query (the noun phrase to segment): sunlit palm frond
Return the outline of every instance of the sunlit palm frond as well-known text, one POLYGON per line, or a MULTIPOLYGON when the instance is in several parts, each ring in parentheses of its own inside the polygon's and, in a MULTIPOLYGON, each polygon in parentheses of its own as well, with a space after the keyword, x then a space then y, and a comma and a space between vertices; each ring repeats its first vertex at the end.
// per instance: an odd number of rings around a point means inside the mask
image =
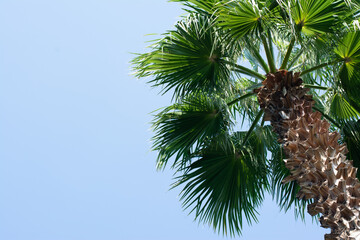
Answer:
POLYGON ((261 138, 255 130, 244 144, 243 141, 247 132, 238 132, 231 136, 214 139, 212 143, 198 153, 198 159, 193 162, 188 168, 184 175, 180 177, 174 186, 182 185, 184 187, 181 193, 181 199, 185 208, 190 208, 195 214, 195 218, 200 221, 210 224, 217 230, 227 234, 233 235, 240 232, 245 218, 250 223, 257 220, 257 209, 263 200, 264 193, 268 185, 266 163, 266 152, 261 138))
POLYGON ((153 150, 159 151, 157 166, 159 168, 165 167, 170 157, 175 156, 175 161, 173 166, 177 165, 179 160, 181 160, 180 166, 185 165, 187 158, 192 150, 196 149, 206 138, 210 138, 228 130, 230 126, 229 110, 225 101, 215 95, 198 94, 188 96, 181 103, 177 103, 165 109, 156 115, 153 124, 156 133, 153 139, 153 150))
POLYGON ((343 63, 342 67, 339 74, 342 86, 346 92, 351 104, 360 113, 360 101, 359 97, 360 87, 360 31, 356 31, 354 32, 350 32, 344 36, 343 40, 340 42, 338 47, 335 51, 340 59, 343 63))
POLYGON ((340 77, 342 85, 347 94, 349 101, 354 108, 359 112, 360 110, 360 100, 358 96, 358 95, 360 91, 360 64, 344 64, 344 65, 340 73, 340 77))
POLYGON ((331 100, 330 111, 330 116, 331 116, 337 120, 346 120, 355 119, 359 117, 360 116, 358 112, 351 106, 344 96, 339 93, 335 93, 331 100))
POLYGON ((228 0, 169 0, 172 2, 181 2, 186 6, 195 11, 199 13, 209 15, 213 15, 222 4, 224 2, 228 0))
POLYGON ((238 1, 234 2, 232 1, 228 4, 224 8, 220 13, 219 18, 220 26, 226 29, 230 29, 229 35, 233 38, 238 39, 246 35, 251 34, 258 33, 262 25, 260 20, 262 16, 258 5, 255 5, 254 2, 249 1, 245 0, 246 1, 238 1))
POLYGON ((176 96, 183 96, 188 93, 200 91, 215 92, 228 90, 231 84, 230 71, 229 66, 222 60, 227 59, 233 59, 236 52, 233 48, 229 48, 224 42, 226 41, 220 31, 214 26, 214 22, 210 18, 196 14, 191 14, 186 19, 179 22, 176 26, 176 30, 168 32, 165 37, 152 47, 152 52, 140 56, 134 60, 135 68, 138 77, 149 76, 154 77, 150 82, 157 86, 162 87, 164 92, 173 89, 176 96))
POLYGON ((295 31, 304 33, 302 34, 313 36, 328 33, 334 32, 341 23, 338 16, 345 13, 345 3, 340 1, 328 0, 292 0, 288 1, 281 1, 283 2, 282 6, 290 15, 292 22, 295 31))
POLYGON ((343 39, 339 42, 337 49, 335 51, 341 59, 345 61, 347 63, 351 64, 360 62, 360 31, 354 31, 346 34, 343 39))

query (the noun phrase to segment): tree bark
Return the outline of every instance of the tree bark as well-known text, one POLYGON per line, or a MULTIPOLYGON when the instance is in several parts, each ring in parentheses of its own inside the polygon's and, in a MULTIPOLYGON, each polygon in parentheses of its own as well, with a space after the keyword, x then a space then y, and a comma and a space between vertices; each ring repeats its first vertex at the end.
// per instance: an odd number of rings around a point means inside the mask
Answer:
POLYGON ((314 199, 314 203, 308 206, 309 215, 321 214, 320 221, 322 227, 331 229, 331 233, 325 235, 325 240, 360 240, 360 183, 356 176, 357 168, 353 167, 352 161, 346 160, 347 149, 345 144, 339 144, 340 133, 329 131, 330 124, 322 118, 321 113, 311 110, 314 103, 311 95, 305 94, 310 90, 303 87, 299 72, 294 74, 283 69, 273 74, 268 74, 261 88, 255 90, 260 106, 265 112, 265 120, 270 121, 274 131, 280 136, 278 141, 282 144, 287 157, 284 161, 286 166, 292 174, 284 179, 284 183, 296 180, 301 187, 297 197, 307 199, 314 199))

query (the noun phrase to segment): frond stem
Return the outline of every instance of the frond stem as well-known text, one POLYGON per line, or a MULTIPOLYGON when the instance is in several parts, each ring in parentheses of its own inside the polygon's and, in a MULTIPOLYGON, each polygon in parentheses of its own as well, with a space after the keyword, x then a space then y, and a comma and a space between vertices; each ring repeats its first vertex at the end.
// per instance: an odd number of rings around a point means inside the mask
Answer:
POLYGON ((268 29, 268 42, 271 55, 274 60, 274 51, 272 41, 272 37, 270 29, 268 29))
POLYGON ((233 70, 247 75, 258 79, 263 80, 265 79, 265 76, 257 72, 250 69, 237 64, 232 62, 230 62, 226 60, 220 60, 223 61, 225 63, 230 65, 234 67, 234 69, 233 70))
POLYGON ((288 68, 291 68, 302 54, 304 51, 302 47, 299 51, 292 59, 289 63, 288 66, 288 68))
POLYGON ((260 87, 264 85, 263 84, 262 82, 255 84, 245 89, 248 90, 252 90, 260 87))
POLYGON ((265 122, 265 119, 263 115, 261 123, 261 127, 263 127, 265 122))
POLYGON ((331 90, 334 88, 320 86, 318 85, 307 84, 303 84, 304 87, 309 88, 317 89, 322 90, 331 90))
POLYGON ((301 76, 314 71, 321 68, 325 67, 329 65, 332 65, 341 61, 343 60, 337 60, 335 61, 334 61, 323 63, 319 65, 313 67, 309 69, 302 71, 300 75, 301 76))
POLYGON ((293 71, 293 70, 301 67, 306 64, 302 63, 301 63, 295 66, 291 67, 290 68, 290 64, 288 67, 288 71, 293 71))
POLYGON ((269 68, 270 66, 270 71, 271 73, 275 73, 276 71, 276 69, 273 57, 271 53, 271 51, 268 43, 267 42, 267 41, 264 35, 261 36, 261 37, 265 52, 268 62, 269 68))
POLYGON ((264 112, 263 110, 260 110, 251 126, 250 127, 243 141, 243 143, 244 145, 250 136, 255 127, 258 123, 262 116, 263 116, 264 112))
POLYGON ((238 102, 239 101, 240 101, 256 94, 254 92, 250 92, 248 93, 247 93, 243 95, 228 103, 226 104, 229 106, 230 106, 238 102))
POLYGON ((269 68, 267 64, 261 55, 260 56, 260 51, 257 51, 250 43, 249 45, 249 50, 252 55, 258 62, 264 71, 267 73, 269 72, 269 68))
POLYGON ((286 54, 284 58, 281 66, 280 69, 285 69, 287 66, 288 61, 290 56, 295 43, 295 38, 294 36, 291 40, 287 50, 286 54))
POLYGON ((312 108, 317 111, 321 113, 324 117, 338 128, 341 129, 341 126, 332 118, 328 115, 326 114, 318 108, 314 106, 312 108))

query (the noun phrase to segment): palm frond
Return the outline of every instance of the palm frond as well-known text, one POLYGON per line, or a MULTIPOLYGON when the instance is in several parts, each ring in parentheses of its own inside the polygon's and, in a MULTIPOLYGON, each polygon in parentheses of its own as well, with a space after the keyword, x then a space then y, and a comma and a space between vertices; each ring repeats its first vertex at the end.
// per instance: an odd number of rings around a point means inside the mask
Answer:
MULTIPOLYGON (((360 120, 356 121, 350 120, 352 121, 346 121, 343 128, 344 139, 347 145, 348 151, 349 149, 348 158, 352 160, 355 167, 360 168, 360 120)), ((357 172, 357 176, 360 180, 360 171, 357 172)))
POLYGON ((276 141, 276 137, 274 133, 272 133, 272 137, 268 137, 273 139, 272 142, 276 143, 269 146, 269 150, 271 153, 271 158, 269 167, 271 172, 270 176, 271 180, 271 192, 273 199, 275 199, 280 209, 286 212, 293 207, 296 218, 305 219, 305 213, 307 204, 311 203, 310 201, 297 198, 297 194, 300 189, 299 185, 295 181, 284 184, 282 182, 284 178, 290 175, 290 171, 286 167, 284 161, 285 157, 282 148, 276 141))
POLYGON ((358 112, 354 109, 346 99, 344 96, 339 93, 335 93, 332 99, 331 98, 330 112, 330 116, 337 120, 343 121, 344 120, 349 120, 358 118, 360 116, 358 112))
POLYGON ((186 164, 188 157, 192 151, 198 148, 204 142, 206 138, 211 138, 228 130, 230 126, 230 118, 229 110, 225 101, 216 95, 197 94, 188 96, 181 103, 177 103, 165 109, 156 115, 153 124, 154 130, 156 133, 153 139, 153 150, 159 151, 157 163, 158 169, 164 168, 171 157, 175 155, 175 159, 172 165, 173 167, 179 164, 181 169, 186 164))
POLYGON ((243 1, 230 1, 219 14, 219 18, 220 26, 226 29, 229 29, 229 34, 232 38, 237 39, 241 38, 246 35, 250 35, 259 32, 262 25, 260 20, 262 16, 260 11, 259 6, 250 1, 247 0, 243 1))
POLYGON ((242 143, 247 132, 237 132, 231 136, 225 136, 215 139, 205 148, 198 152, 198 159, 193 162, 187 169, 185 173, 173 186, 183 185, 184 187, 181 193, 181 199, 185 208, 190 208, 195 214, 195 218, 200 221, 212 225, 217 231, 232 235, 240 233, 245 218, 249 224, 257 220, 257 209, 263 200, 264 193, 268 185, 266 165, 266 153, 260 133, 255 130, 246 143, 242 143))
POLYGON ((214 25, 214 21, 210 18, 197 14, 191 14, 184 20, 179 22, 176 26, 176 30, 168 32, 158 43, 152 46, 153 51, 149 53, 141 55, 134 60, 135 68, 138 77, 151 76, 155 78, 150 81, 153 85, 162 87, 164 93, 173 88, 175 96, 183 96, 189 93, 201 91, 214 92, 222 92, 228 90, 231 83, 231 79, 229 66, 221 60, 228 59, 232 61, 238 50, 225 44, 226 40, 219 30, 214 25))
POLYGON ((290 0, 290 6, 286 4, 289 1, 283 1, 286 3, 282 5, 290 14, 295 31, 304 33, 303 34, 312 36, 325 34, 326 33, 331 33, 338 29, 336 28, 343 23, 341 22, 338 16, 345 14, 345 8, 346 6, 344 2, 331 0, 290 0))
POLYGON ((260 41, 257 40, 259 39, 248 37, 250 36, 245 36, 244 39, 243 43, 244 49, 244 55, 245 59, 249 61, 249 62, 252 66, 254 70, 258 71, 258 67, 261 67, 262 69, 265 73, 269 72, 269 67, 261 55, 260 41))
POLYGON ((348 64, 345 64, 342 69, 340 73, 340 77, 342 85, 349 99, 350 104, 359 112, 360 110, 360 100, 358 96, 358 95, 360 91, 360 64, 356 64, 352 65, 348 64))
MULTIPOLYGON (((183 4, 196 12, 207 15, 213 15, 221 5, 224 0, 169 0, 172 2, 182 2, 183 4)), ((192 10, 188 11, 191 12, 191 11, 192 10)))
POLYGON ((351 103, 357 111, 360 112, 360 100, 358 96, 360 89, 360 31, 356 31, 354 32, 350 32, 345 35, 343 39, 339 44, 338 48, 335 51, 338 56, 343 62, 343 64, 339 74, 342 86, 344 89, 351 103))
MULTIPOLYGON (((250 122, 254 121, 259 111, 259 105, 256 96, 252 94, 247 97, 240 100, 242 101, 236 101, 229 105, 233 120, 234 119, 241 119, 240 124, 241 128, 247 121, 244 120, 248 120, 250 122)), ((236 81, 235 86, 237 90, 235 91, 233 96, 230 100, 229 103, 233 101, 238 98, 247 94, 255 88, 258 84, 255 82, 245 78, 241 78, 236 81)))

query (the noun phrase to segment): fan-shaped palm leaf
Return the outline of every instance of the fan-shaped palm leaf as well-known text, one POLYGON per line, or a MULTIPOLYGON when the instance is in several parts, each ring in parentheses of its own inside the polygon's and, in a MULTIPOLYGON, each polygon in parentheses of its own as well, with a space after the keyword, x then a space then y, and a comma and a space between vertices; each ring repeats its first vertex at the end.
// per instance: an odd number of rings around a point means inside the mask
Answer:
POLYGON ((331 100, 330 111, 330 116, 334 117, 337 120, 346 120, 355 119, 359 117, 359 113, 353 108, 345 98, 344 96, 339 93, 335 93, 335 94, 331 100))
MULTIPOLYGON (((343 132, 345 136, 345 141, 347 145, 349 151, 348 155, 349 159, 352 159, 353 161, 354 166, 358 168, 360 167, 360 120, 356 121, 347 121, 344 125, 343 132)), ((357 176, 360 180, 360 173, 358 170, 357 175, 357 176)))
POLYGON ((138 70, 137 76, 141 77, 154 74, 155 78, 151 81, 156 86, 160 86, 164 88, 164 93, 172 88, 177 96, 183 96, 188 93, 200 91, 207 91, 209 92, 229 90, 231 83, 229 66, 223 61, 225 58, 232 59, 236 53, 236 50, 229 47, 224 43, 225 40, 219 30, 213 24, 215 23, 210 18, 196 14, 192 14, 176 25, 176 30, 168 33, 166 37, 153 46, 153 51, 147 54, 141 55, 134 60, 136 65, 135 70, 138 70))
POLYGON ((247 34, 252 33, 256 33, 261 29, 258 29, 262 27, 261 22, 261 16, 262 18, 261 12, 257 5, 253 4, 253 2, 245 0, 246 1, 237 1, 235 2, 231 1, 227 6, 226 10, 220 11, 219 19, 220 25, 226 29, 232 30, 229 33, 231 37, 237 39, 242 37, 247 34))
MULTIPOLYGON (((156 133, 153 139, 153 149, 159 151, 158 160, 158 168, 164 167, 171 156, 176 155, 174 166, 176 165, 178 160, 182 158, 185 162, 192 148, 202 144, 205 139, 211 137, 215 136, 229 129, 230 125, 229 111, 226 102, 216 95, 197 94, 186 97, 182 103, 177 103, 165 109, 155 116, 154 123, 154 130, 156 133)), ((180 167, 184 165, 184 162, 180 162, 180 167)))
POLYGON ((198 220, 211 224, 216 229, 232 235, 241 231, 243 220, 243 216, 250 224, 253 220, 257 221, 256 215, 257 215, 256 209, 262 201, 264 192, 268 185, 266 165, 266 152, 264 146, 264 142, 260 133, 255 130, 244 144, 243 140, 247 134, 246 132, 237 132, 232 137, 224 136, 213 139, 210 145, 200 151, 193 157, 199 157, 187 169, 186 173, 173 186, 184 185, 181 198, 185 208, 192 208, 198 220))
POLYGON ((183 4, 191 8, 200 13, 210 14, 211 15, 212 14, 221 6, 222 2, 228 1, 226 0, 170 0, 173 2, 183 2, 183 4))
POLYGON ((339 57, 343 62, 342 68, 339 74, 342 86, 346 92, 350 100, 350 102, 355 108, 359 113, 360 109, 360 101, 359 97, 360 87, 360 30, 355 32, 350 32, 344 36, 343 40, 340 43, 338 47, 335 51, 339 57))
MULTIPOLYGON (((331 0, 292 0, 290 4, 290 8, 288 11, 291 15, 292 20, 296 31, 300 31, 307 35, 312 35, 328 33, 334 31, 336 26, 337 26, 341 23, 338 16, 343 14, 346 6, 344 2, 331 0)), ((288 8, 289 6, 286 6, 288 1, 284 2, 283 7, 288 8)))
POLYGON ((297 194, 300 189, 299 185, 294 181, 287 183, 286 184, 282 183, 283 179, 290 175, 290 171, 286 167, 284 161, 285 157, 281 146, 277 145, 272 147, 271 152, 272 156, 270 161, 271 177, 271 193, 273 197, 276 201, 280 208, 286 212, 292 207, 294 207, 294 212, 296 217, 300 217, 301 219, 305 219, 305 214, 306 206, 310 201, 297 198, 297 194))

